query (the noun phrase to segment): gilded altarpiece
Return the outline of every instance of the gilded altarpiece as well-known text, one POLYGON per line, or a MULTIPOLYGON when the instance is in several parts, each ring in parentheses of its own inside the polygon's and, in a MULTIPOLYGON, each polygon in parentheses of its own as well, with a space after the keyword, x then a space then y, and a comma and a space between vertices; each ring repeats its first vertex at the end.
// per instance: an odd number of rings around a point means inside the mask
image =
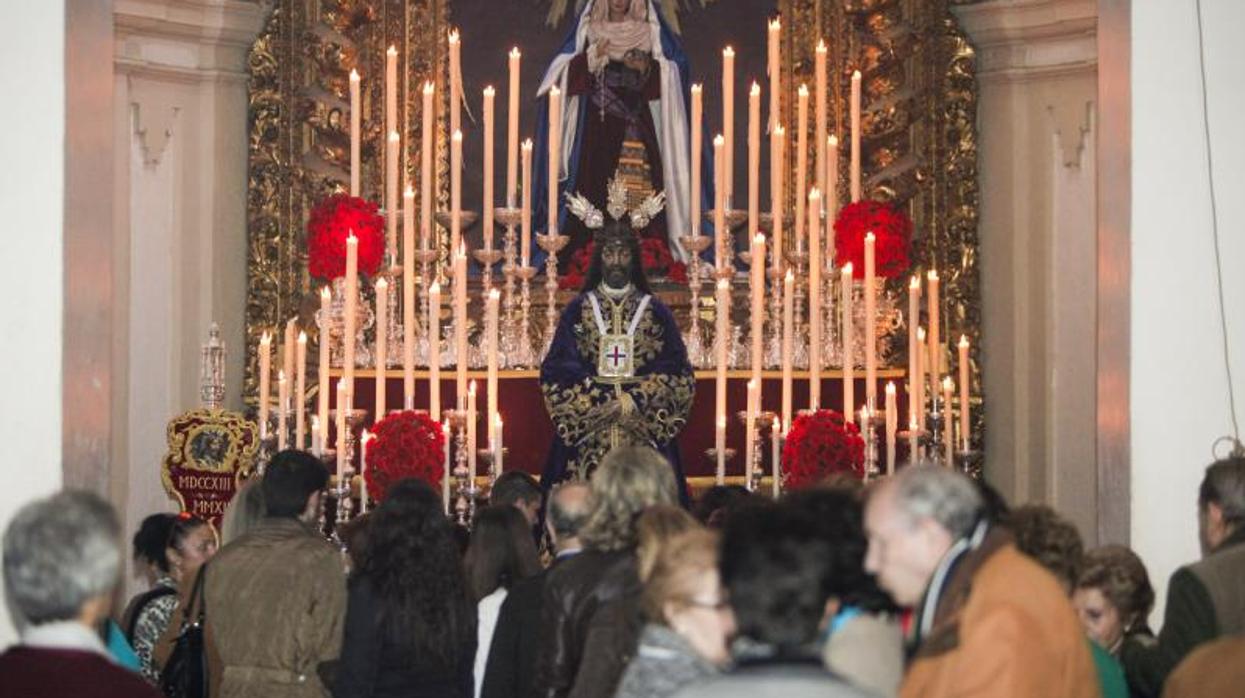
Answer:
MULTIPOLYGON (((247 326, 249 356, 244 394, 253 402, 256 393, 254 348, 260 334, 298 313, 302 325, 313 326, 316 295, 306 270, 304 226, 312 204, 348 180, 349 151, 348 74, 356 66, 364 77, 363 107, 362 195, 381 201, 383 98, 382 74, 385 49, 391 45, 399 50, 399 122, 403 134, 401 168, 410 184, 419 192, 421 85, 430 80, 437 86, 434 187, 440 211, 448 204, 447 73, 446 36, 451 25, 462 24, 468 37, 471 17, 455 18, 453 0, 276 0, 271 17, 250 53, 249 232, 247 326)), ((813 82, 814 48, 820 36, 828 42, 830 67, 830 126, 844 144, 848 143, 848 87, 852 70, 863 72, 863 176, 865 196, 906 206, 915 224, 913 259, 915 270, 938 269, 943 289, 943 335, 951 346, 962 333, 972 342, 973 445, 980 448, 984 421, 979 364, 981 301, 978 270, 975 55, 948 8, 966 0, 777 0, 774 10, 782 15, 782 111, 785 124, 795 124, 794 87, 813 82)), ((692 31, 702 2, 678 2, 683 31, 692 31)), ((907 355, 902 333, 896 333, 895 357, 907 355)), ((533 11, 547 12, 544 0, 512 0, 533 3, 533 11)), ((840 178, 839 201, 847 200, 847 180, 840 178)), ((901 294, 907 280, 897 279, 890 290, 901 294)), ((550 48, 560 39, 562 29, 550 32, 550 48)), ((846 173, 847 149, 842 147, 840 172, 846 173)), ((958 371, 958 361, 951 351, 949 368, 958 371)), ((714 0, 720 4, 750 0, 714 0)))

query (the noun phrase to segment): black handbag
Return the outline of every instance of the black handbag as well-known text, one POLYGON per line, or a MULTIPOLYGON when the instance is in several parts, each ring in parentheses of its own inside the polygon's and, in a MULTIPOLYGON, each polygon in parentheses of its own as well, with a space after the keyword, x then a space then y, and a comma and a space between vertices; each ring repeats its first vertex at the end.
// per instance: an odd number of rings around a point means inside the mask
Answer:
POLYGON ((206 572, 206 563, 196 576, 187 607, 183 609, 180 629, 172 650, 161 674, 160 689, 169 698, 206 698, 209 694, 209 673, 207 663, 204 628, 206 602, 203 589, 206 572))

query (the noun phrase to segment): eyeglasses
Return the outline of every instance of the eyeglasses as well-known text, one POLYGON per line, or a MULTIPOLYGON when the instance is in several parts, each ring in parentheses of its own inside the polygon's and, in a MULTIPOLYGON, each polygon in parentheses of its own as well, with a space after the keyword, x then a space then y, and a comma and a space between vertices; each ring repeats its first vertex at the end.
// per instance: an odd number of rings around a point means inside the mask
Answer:
POLYGON ((681 599, 682 603, 692 607, 706 609, 720 612, 726 610, 729 606, 727 599, 720 599, 715 602, 708 601, 692 598, 681 599))

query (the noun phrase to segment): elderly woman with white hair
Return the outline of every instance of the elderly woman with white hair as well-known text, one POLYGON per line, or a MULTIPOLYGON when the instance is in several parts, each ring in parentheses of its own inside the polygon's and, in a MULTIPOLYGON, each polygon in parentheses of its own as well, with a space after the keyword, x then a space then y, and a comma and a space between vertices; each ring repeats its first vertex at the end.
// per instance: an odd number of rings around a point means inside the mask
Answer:
POLYGON ((21 643, 0 655, 0 682, 5 694, 27 698, 88 695, 97 698, 145 698, 160 694, 135 674, 112 663, 97 630, 109 614, 112 594, 119 580, 122 557, 119 522, 110 504, 90 493, 68 491, 25 505, 8 525, 3 538, 3 572, 6 599, 21 629, 21 643))

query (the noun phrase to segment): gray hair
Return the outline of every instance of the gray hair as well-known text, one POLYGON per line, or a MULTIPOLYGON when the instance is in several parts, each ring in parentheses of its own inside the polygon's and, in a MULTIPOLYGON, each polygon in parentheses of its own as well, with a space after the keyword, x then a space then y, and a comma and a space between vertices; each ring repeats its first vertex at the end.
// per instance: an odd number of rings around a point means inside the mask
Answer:
POLYGON ((590 503, 586 500, 582 503, 578 503, 573 507, 568 507, 557 494, 565 487, 587 487, 579 483, 567 483, 555 487, 549 498, 548 511, 548 520, 555 534, 561 539, 577 537, 588 517, 590 503))
POLYGON ((1211 503, 1216 505, 1222 510, 1224 519, 1227 524, 1235 527, 1245 524, 1245 457, 1230 457, 1215 462, 1208 466, 1199 490, 1199 504, 1202 508, 1211 503))
POLYGON ((112 592, 119 579, 122 556, 119 521, 111 505, 97 495, 83 491, 66 491, 25 505, 8 525, 3 538, 3 572, 7 597, 13 609, 32 625, 77 618, 87 600, 112 592))
POLYGON ((957 539, 971 534, 982 512, 984 504, 976 485, 967 476, 945 467, 933 465, 914 465, 900 471, 893 480, 895 500, 899 508, 914 521, 924 518, 932 519, 957 539))
POLYGON ((647 507, 657 504, 678 504, 677 487, 670 464, 663 455, 651 448, 643 446, 623 446, 613 450, 604 457, 592 477, 591 509, 580 533, 580 538, 588 548, 610 551, 632 547, 636 542, 635 518, 647 507))

